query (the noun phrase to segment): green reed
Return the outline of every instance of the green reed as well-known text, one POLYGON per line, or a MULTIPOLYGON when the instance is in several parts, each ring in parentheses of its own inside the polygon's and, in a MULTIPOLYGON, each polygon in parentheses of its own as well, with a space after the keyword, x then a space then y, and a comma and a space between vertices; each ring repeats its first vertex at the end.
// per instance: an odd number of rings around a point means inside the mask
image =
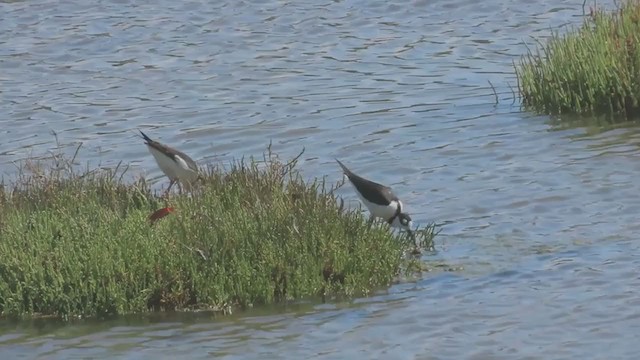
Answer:
MULTIPOLYGON (((66 166, 47 168, 32 162, 12 185, 4 185, 0 195, 0 312, 4 317, 45 316, 68 317, 85 316, 100 317, 118 314, 170 310, 206 310, 221 311, 312 297, 364 295, 379 286, 388 286, 397 276, 419 269, 421 262, 407 253, 415 246, 408 236, 391 232, 386 225, 369 226, 360 210, 346 210, 333 194, 334 188, 321 180, 305 181, 297 170, 295 160, 285 163, 268 153, 262 160, 236 161, 228 172, 217 168, 208 168, 201 185, 192 196, 174 194, 168 200, 157 197, 143 179, 129 184, 122 180, 123 170, 89 170, 79 173, 66 166), (147 220, 151 212, 168 205, 176 210, 152 225, 147 220)), ((432 225, 419 233, 422 248, 431 248, 434 234, 432 225)))
POLYGON ((621 114, 628 117, 635 116, 639 110, 640 92, 640 0, 632 0, 622 3, 614 13, 592 8, 581 26, 570 30, 562 36, 555 32, 545 44, 538 44, 535 53, 531 51, 522 58, 516 69, 519 91, 525 106, 537 111, 549 113, 606 114, 621 114))

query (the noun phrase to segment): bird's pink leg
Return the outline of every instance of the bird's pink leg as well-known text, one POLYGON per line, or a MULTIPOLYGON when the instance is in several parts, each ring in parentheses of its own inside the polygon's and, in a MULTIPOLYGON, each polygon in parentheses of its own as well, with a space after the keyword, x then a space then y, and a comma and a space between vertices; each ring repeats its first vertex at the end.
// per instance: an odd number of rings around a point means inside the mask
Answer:
POLYGON ((170 190, 175 183, 176 182, 175 180, 171 180, 169 186, 166 191, 165 194, 166 195, 168 195, 170 191, 170 190))

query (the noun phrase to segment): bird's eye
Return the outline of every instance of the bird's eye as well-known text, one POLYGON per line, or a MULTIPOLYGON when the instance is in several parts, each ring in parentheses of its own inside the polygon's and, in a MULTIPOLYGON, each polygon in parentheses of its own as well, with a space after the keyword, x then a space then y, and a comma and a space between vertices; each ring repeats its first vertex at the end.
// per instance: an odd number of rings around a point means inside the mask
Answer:
POLYGON ((402 218, 401 220, 401 224, 404 225, 408 225, 408 221, 409 222, 407 218, 402 218))

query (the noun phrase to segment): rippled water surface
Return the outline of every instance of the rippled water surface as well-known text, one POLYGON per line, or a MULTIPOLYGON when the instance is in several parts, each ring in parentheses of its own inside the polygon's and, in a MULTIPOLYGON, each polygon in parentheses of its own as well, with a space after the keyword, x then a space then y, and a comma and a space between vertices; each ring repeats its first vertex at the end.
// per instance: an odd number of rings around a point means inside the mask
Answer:
POLYGON ((166 182, 134 130, 138 128, 189 153, 201 163, 226 161, 246 155, 260 155, 271 139, 276 152, 289 157, 306 148, 301 166, 305 174, 337 181, 342 176, 332 158, 341 158, 358 173, 393 186, 419 222, 444 224, 434 257, 462 270, 429 274, 416 281, 400 283, 371 297, 345 303, 305 304, 256 309, 228 317, 160 315, 156 317, 63 325, 47 322, 0 324, 1 359, 26 358, 60 359, 83 358, 287 358, 518 359, 635 358, 640 348, 637 216, 640 205, 640 130, 629 123, 607 129, 588 121, 567 121, 522 112, 509 86, 516 86, 512 64, 534 41, 567 24, 582 22, 582 1, 435 0, 431 1, 164 1, 1 1, 0 2, 0 171, 6 177, 16 176, 16 162, 31 156, 43 156, 56 146, 52 130, 69 150, 81 142, 80 162, 111 167, 122 160, 132 164, 132 171, 166 182), (489 81, 496 87, 498 105, 489 81))

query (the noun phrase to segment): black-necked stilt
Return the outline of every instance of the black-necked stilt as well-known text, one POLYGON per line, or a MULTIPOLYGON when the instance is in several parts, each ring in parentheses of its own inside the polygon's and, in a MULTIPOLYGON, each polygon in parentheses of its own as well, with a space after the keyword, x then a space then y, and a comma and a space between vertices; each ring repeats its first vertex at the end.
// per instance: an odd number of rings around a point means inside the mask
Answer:
POLYGON ((180 182, 180 186, 189 191, 194 183, 197 181, 200 176, 196 162, 183 152, 153 140, 140 130, 139 130, 150 152, 154 157, 158 165, 162 171, 170 180, 170 184, 167 190, 167 194, 175 182, 180 182))
POLYGON ((370 219, 377 217, 383 219, 392 226, 404 229, 411 233, 412 221, 410 215, 402 211, 403 205, 402 203, 389 187, 383 185, 366 179, 352 172, 342 163, 336 159, 336 160, 355 189, 359 197, 368 209, 370 213, 370 219))

